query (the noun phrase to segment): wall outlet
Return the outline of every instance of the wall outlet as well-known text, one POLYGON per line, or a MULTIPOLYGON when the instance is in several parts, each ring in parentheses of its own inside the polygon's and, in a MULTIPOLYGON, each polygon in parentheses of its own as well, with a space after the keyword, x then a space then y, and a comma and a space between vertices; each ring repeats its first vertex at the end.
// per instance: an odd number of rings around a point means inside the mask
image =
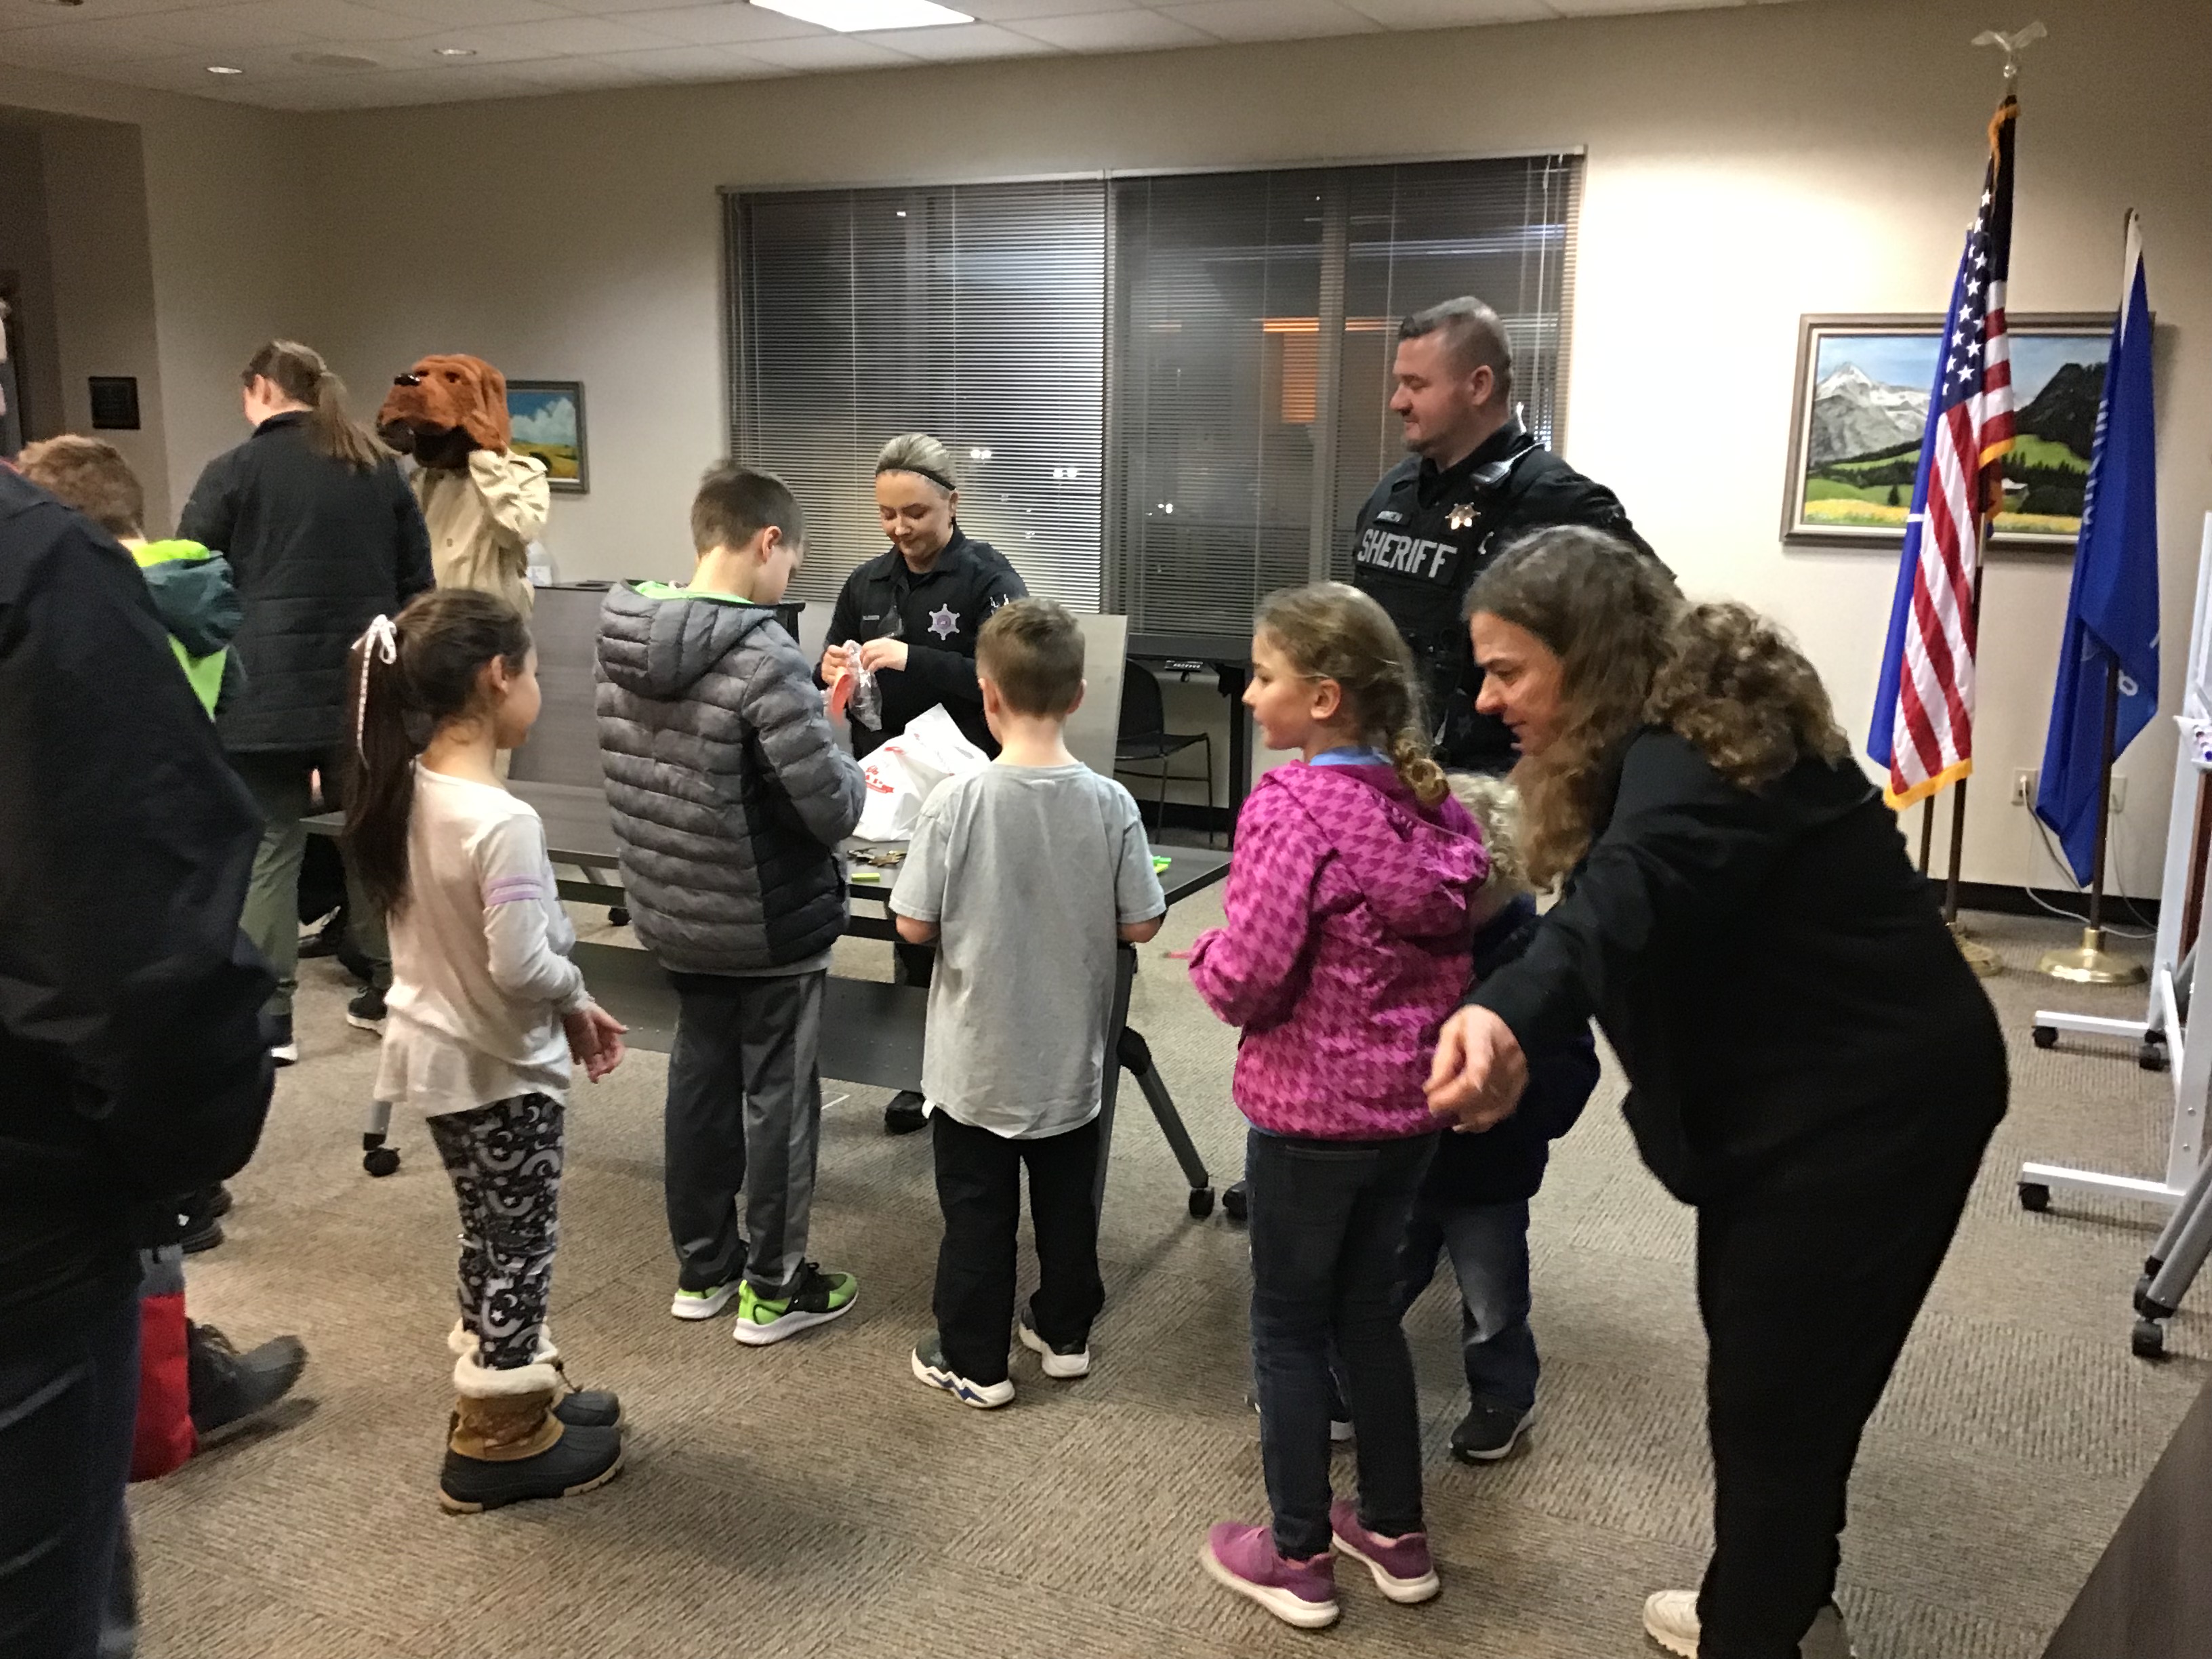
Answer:
POLYGON ((2031 805, 2035 797, 2037 774, 2033 769, 2020 769, 2014 774, 2010 799, 2011 805, 2025 807, 2031 805))

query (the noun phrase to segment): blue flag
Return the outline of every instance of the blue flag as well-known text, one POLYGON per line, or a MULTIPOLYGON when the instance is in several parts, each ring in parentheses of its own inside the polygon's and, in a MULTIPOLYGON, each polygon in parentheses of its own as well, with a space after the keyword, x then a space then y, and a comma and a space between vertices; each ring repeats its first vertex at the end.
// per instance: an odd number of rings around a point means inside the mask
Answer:
POLYGON ((2159 693, 2159 606, 2151 322, 2139 224, 2131 214, 2128 226, 2126 295, 2115 327, 2097 422, 2051 716, 2034 811, 2058 836, 2077 881, 2087 886, 2094 880, 2109 668, 2117 664, 2118 697, 2112 753, 2119 754, 2156 713, 2159 693))

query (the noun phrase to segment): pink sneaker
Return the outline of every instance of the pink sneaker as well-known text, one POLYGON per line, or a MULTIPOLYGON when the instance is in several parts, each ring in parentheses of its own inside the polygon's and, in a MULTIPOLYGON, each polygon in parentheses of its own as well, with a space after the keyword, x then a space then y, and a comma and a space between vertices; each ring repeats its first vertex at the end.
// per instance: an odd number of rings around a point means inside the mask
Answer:
POLYGON ((1201 1565, 1218 1583, 1255 1601, 1285 1622, 1301 1628, 1319 1629, 1336 1622, 1340 1612, 1335 1598, 1333 1557, 1328 1551, 1301 1562, 1278 1554, 1269 1526, 1225 1522, 1212 1526, 1198 1554, 1201 1565))
POLYGON ((1359 1522, 1354 1504, 1340 1499, 1331 1505, 1331 1528, 1334 1549, 1366 1565, 1382 1594, 1395 1603, 1416 1604, 1436 1597, 1441 1588, 1425 1533, 1414 1532, 1393 1539, 1370 1531, 1359 1522))

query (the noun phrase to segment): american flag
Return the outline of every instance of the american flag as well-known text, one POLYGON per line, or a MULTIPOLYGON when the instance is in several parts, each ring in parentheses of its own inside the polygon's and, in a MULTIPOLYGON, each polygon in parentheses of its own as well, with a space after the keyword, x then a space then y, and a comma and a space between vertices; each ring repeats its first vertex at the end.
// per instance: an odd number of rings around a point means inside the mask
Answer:
POLYGON ((2005 308, 2012 222, 2015 100, 2008 95, 1989 126, 1990 159, 1977 216, 1965 247, 1950 304, 1906 532, 1869 746, 1869 757, 1888 769, 1886 799, 1896 808, 1922 799, 1971 774, 1979 529, 2001 497, 1999 463, 2014 445, 2014 406, 2005 308))

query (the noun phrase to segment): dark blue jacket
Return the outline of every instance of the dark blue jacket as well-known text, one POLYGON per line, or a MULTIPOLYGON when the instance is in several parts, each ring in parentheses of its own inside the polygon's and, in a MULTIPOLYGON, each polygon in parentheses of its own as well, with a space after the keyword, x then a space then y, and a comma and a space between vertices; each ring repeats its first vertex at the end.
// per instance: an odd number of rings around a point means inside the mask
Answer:
MULTIPOLYGON (((1436 1210, 1474 1204, 1511 1203, 1533 1197, 1541 1185, 1552 1141, 1565 1134, 1577 1121, 1600 1077, 1594 1039, 1586 1025, 1572 1038, 1528 1052, 1528 1083, 1515 1113, 1486 1133, 1469 1134, 1449 1131, 1441 1135, 1420 1197, 1424 1206, 1436 1210)), ((1537 930, 1539 920, 1534 899, 1523 895, 1478 930, 1474 945, 1474 982, 1478 985, 1520 956, 1537 930)))

